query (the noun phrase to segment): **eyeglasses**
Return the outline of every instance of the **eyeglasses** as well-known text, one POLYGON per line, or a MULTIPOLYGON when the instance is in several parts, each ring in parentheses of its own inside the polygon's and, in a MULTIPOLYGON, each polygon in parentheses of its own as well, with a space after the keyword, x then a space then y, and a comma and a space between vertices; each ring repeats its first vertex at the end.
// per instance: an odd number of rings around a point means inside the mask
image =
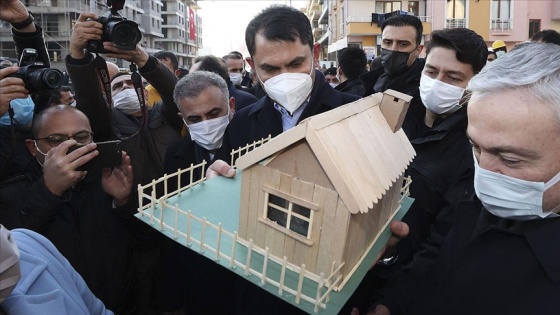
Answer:
POLYGON ((91 142, 92 138, 93 132, 85 131, 77 133, 72 136, 68 136, 64 134, 52 134, 46 137, 42 138, 35 139, 36 141, 43 140, 47 140, 50 146, 54 148, 60 145, 61 143, 70 139, 74 139, 79 144, 87 144, 91 142))

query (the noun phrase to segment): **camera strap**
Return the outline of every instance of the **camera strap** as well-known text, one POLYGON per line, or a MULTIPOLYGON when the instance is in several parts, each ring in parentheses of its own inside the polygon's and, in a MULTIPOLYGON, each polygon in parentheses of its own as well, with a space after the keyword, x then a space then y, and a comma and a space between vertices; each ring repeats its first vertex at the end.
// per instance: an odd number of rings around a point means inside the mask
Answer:
POLYGON ((144 127, 147 120, 144 89, 141 77, 137 70, 136 64, 131 63, 129 67, 131 72, 131 79, 140 105, 142 120, 139 129, 131 135, 127 137, 123 137, 119 130, 114 126, 116 126, 113 115, 113 105, 111 87, 111 81, 109 75, 106 61, 97 53, 94 61, 95 67, 99 78, 101 82, 102 90, 107 107, 110 109, 111 124, 113 127, 113 131, 119 140, 123 140, 131 138, 137 135, 144 127))

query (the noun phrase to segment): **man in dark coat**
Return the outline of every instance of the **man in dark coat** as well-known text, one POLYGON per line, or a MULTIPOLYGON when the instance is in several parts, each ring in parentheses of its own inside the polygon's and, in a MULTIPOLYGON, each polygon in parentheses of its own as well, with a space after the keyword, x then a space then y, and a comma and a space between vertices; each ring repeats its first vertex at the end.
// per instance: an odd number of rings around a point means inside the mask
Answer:
POLYGON ((418 57, 423 49, 422 40, 422 36, 423 28, 422 23, 418 17, 409 15, 401 15, 391 17, 384 21, 382 25, 382 41, 381 45, 382 51, 381 57, 382 67, 372 69, 371 71, 360 76, 365 90, 365 96, 391 89, 404 93, 413 97, 413 100, 410 106, 421 106, 420 102, 418 89, 422 70, 424 66, 424 60, 418 57))
MULTIPOLYGON (((165 174, 171 174, 204 161, 210 162, 216 151, 220 147, 225 129, 235 110, 235 99, 229 96, 228 88, 224 79, 214 72, 197 70, 192 71, 177 83, 174 93, 174 99, 179 108, 185 124, 189 131, 188 135, 170 145, 165 155, 165 174)), ((234 287, 236 275, 195 252, 171 240, 165 239, 162 243, 160 294, 159 300, 162 311, 171 312, 180 310, 188 314, 226 314, 231 312, 231 306, 234 302, 234 287), (216 299, 220 299, 220 303, 215 303, 216 299)), ((168 179, 168 191, 174 191, 177 187, 176 176, 168 179)), ((189 184, 190 174, 187 172, 181 176, 181 183, 189 184)), ((194 175, 193 180, 198 180, 204 176, 198 168, 194 175)))
POLYGON ((338 57, 338 76, 340 79, 340 83, 335 88, 335 90, 361 96, 365 94, 365 89, 359 76, 367 72, 367 59, 364 50, 358 47, 348 47, 340 50, 338 57))
MULTIPOLYGON (((240 147, 269 136, 274 137, 293 127, 303 119, 332 109, 347 103, 357 100, 357 96, 336 91, 327 84, 323 75, 313 67, 313 36, 308 18, 300 11, 290 7, 273 5, 260 13, 250 22, 246 30, 246 42, 251 58, 248 62, 255 71, 267 94, 256 103, 237 112, 226 129, 222 146, 216 157, 229 163, 231 150, 240 147), (289 79, 293 84, 282 84, 289 79)), ((297 314, 301 311, 239 277, 237 291, 238 297, 236 305, 238 314, 297 314)))
POLYGON ((469 82, 468 89, 473 92, 468 107, 469 124, 467 129, 475 157, 474 187, 478 200, 461 202, 457 208, 455 222, 441 248, 426 248, 401 275, 404 279, 403 285, 381 292, 373 314, 556 314, 560 308, 560 277, 557 266, 560 256, 556 243, 560 226, 560 159, 559 117, 560 103, 557 96, 560 91, 560 51, 556 45, 543 43, 525 43, 488 65, 469 82))
POLYGON ((85 171, 76 170, 97 155, 96 146, 92 141, 92 134, 88 119, 83 113, 73 107, 65 105, 58 105, 44 110, 34 118, 33 129, 33 139, 27 140, 27 146, 35 159, 32 166, 32 171, 25 175, 3 183, 0 189, 0 220, 8 229, 25 228, 33 230, 47 237, 68 260, 83 278, 95 295, 104 302, 107 307, 117 313, 128 313, 134 310, 131 276, 129 272, 130 256, 129 234, 127 226, 135 210, 135 198, 130 197, 132 189, 132 170, 129 157, 123 151, 123 163, 119 168, 85 171), (68 154, 68 149, 79 143, 86 145, 68 154))

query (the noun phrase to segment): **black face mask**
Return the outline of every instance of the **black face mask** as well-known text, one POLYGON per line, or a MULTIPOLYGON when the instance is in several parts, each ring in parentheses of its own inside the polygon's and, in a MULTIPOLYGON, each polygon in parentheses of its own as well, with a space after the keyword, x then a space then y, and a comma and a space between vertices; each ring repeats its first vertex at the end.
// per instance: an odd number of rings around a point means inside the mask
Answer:
POLYGON ((402 52, 385 49, 382 48, 381 59, 382 65, 384 68, 386 74, 390 76, 399 75, 407 71, 409 67, 407 64, 409 57, 411 53, 406 52, 402 52))

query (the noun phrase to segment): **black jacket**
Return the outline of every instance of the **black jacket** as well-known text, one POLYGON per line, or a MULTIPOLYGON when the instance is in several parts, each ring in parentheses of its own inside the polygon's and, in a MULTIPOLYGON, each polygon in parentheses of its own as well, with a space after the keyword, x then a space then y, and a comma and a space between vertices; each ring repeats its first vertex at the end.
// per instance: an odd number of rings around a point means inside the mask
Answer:
POLYGON ((257 98, 250 93, 237 88, 232 84, 228 87, 229 92, 229 96, 235 98, 235 110, 237 111, 254 103, 258 100, 257 98))
POLYGON ((515 314, 557 314, 560 309, 560 252, 557 245, 560 241, 560 217, 525 221, 518 221, 499 218, 484 210, 478 201, 462 202, 457 209, 457 218, 453 227, 435 259, 429 261, 426 275, 420 278, 420 286, 410 310, 410 314, 515 314))
POLYGON ((384 71, 384 67, 377 68, 360 76, 362 82, 365 89, 365 93, 364 96, 368 96, 379 92, 383 92, 388 89, 392 89, 405 94, 412 96, 413 98, 409 107, 418 106, 423 106, 420 99, 419 88, 420 80, 422 71, 425 64, 425 59, 417 58, 405 73, 394 77, 389 77, 384 71), (375 85, 380 80, 378 87, 375 85))
POLYGON ((360 96, 360 97, 364 95, 365 91, 365 89, 362 82, 359 78, 355 79, 352 79, 354 80, 349 79, 341 83, 334 88, 335 90, 360 96))
MULTIPOLYGON (((257 141, 270 135, 274 137, 283 132, 281 113, 275 109, 273 100, 269 97, 265 96, 252 105, 236 113, 226 129, 222 146, 218 152, 216 158, 221 159, 229 163, 231 150, 245 146, 250 143, 257 141)), ((335 90, 326 83, 323 74, 316 70, 314 84, 310 96, 309 103, 299 119, 298 123, 305 119, 314 115, 322 113, 347 103, 352 102, 360 98, 354 95, 340 92, 335 90)))
POLYGON ((410 188, 411 196, 415 201, 403 219, 410 227, 410 235, 399 243, 399 260, 403 263, 408 262, 414 253, 418 251, 432 230, 445 236, 451 227, 454 217, 453 210, 457 201, 468 199, 474 191, 473 183, 474 179, 474 172, 472 148, 466 135, 467 121, 467 108, 465 106, 446 118, 437 118, 431 129, 424 124, 425 107, 419 108, 410 108, 403 125, 403 129, 407 135, 416 152, 416 156, 407 171, 407 175, 411 175, 412 181, 410 188))
POLYGON ((110 309, 118 313, 124 313, 134 308, 129 303, 134 294, 130 290, 132 279, 129 274, 130 250, 128 224, 135 210, 132 203, 124 207, 112 208, 112 200, 103 190, 101 184, 101 173, 90 173, 75 186, 67 191, 60 197, 52 194, 44 184, 42 170, 35 160, 32 172, 3 183, 0 189, 0 222, 9 229, 26 228, 38 232, 51 241, 84 279, 91 291, 110 309))

